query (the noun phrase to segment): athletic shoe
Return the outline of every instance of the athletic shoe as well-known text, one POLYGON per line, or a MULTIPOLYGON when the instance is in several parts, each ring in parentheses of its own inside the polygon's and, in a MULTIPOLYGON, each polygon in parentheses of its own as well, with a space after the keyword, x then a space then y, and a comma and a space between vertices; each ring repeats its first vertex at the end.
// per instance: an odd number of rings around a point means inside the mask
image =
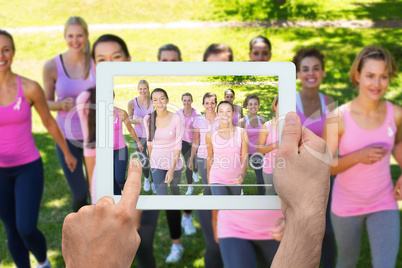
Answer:
POLYGON ((154 194, 158 193, 156 192, 156 188, 154 182, 152 182, 151 186, 153 194, 154 194))
POLYGON ((47 259, 46 258, 46 262, 43 264, 42 265, 38 264, 37 268, 52 268, 50 261, 47 259))
POLYGON ((198 175, 198 173, 193 173, 192 177, 194 182, 199 182, 200 181, 198 175))
POLYGON ((191 235, 196 233, 196 229, 193 224, 193 219, 191 215, 189 217, 185 217, 184 215, 182 216, 181 225, 184 229, 185 235, 191 235))
POLYGON ((173 244, 171 248, 171 251, 169 255, 166 259, 166 263, 176 263, 180 261, 183 255, 184 249, 182 246, 183 245, 179 245, 173 244))
POLYGON ((145 192, 148 192, 150 189, 150 180, 149 178, 145 178, 144 181, 144 183, 143 188, 145 192))
POLYGON ((194 188, 191 186, 189 186, 187 192, 186 191, 185 195, 192 195, 193 191, 194 193, 194 188))
POLYGON ((243 189, 241 189, 241 194, 239 195, 244 195, 243 189))

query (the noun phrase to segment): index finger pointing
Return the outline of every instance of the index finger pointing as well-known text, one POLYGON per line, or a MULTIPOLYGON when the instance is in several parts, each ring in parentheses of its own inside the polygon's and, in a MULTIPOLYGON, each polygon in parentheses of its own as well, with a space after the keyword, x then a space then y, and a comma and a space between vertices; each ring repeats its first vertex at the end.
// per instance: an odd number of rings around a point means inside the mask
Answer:
POLYGON ((136 211, 136 207, 141 189, 141 185, 142 169, 139 159, 132 159, 129 164, 129 167, 127 179, 125 183, 124 188, 120 202, 116 205, 122 205, 129 209, 130 211, 134 212, 136 211))

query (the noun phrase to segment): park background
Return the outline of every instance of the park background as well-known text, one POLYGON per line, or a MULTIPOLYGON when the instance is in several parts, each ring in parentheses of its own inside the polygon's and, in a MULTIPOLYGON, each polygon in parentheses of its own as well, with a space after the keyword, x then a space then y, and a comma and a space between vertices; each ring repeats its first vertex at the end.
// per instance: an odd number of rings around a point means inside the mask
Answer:
MULTIPOLYGON (((45 61, 67 50, 63 37, 63 25, 69 16, 82 16, 90 26, 90 43, 102 34, 112 33, 121 37, 127 42, 133 61, 156 61, 157 50, 162 44, 173 43, 180 47, 184 61, 201 61, 203 52, 210 43, 227 43, 233 49, 234 61, 248 61, 248 42, 257 35, 267 36, 272 43, 272 61, 290 61, 299 48, 315 46, 325 54, 326 75, 321 86, 322 92, 333 97, 341 105, 356 96, 348 76, 349 69, 357 52, 367 45, 376 44, 388 49, 393 55, 401 70, 402 1, 392 0, 329 0, 325 1, 299 0, 172 0, 135 1, 77 0, 66 1, 54 0, 0 1, 0 28, 9 30, 13 35, 17 47, 12 71, 42 83, 42 68, 45 61)), ((33 134, 44 161, 45 185, 38 225, 47 238, 48 255, 53 267, 64 267, 61 251, 61 234, 63 219, 70 211, 71 194, 55 154, 54 142, 41 124, 35 111, 33 117, 33 134)), ((161 211, 154 246, 155 258, 160 267, 204 267, 203 260, 205 245, 200 226, 195 219, 197 233, 192 236, 182 236, 182 243, 185 249, 183 259, 177 264, 166 265, 164 261, 170 250, 171 243, 164 212, 161 211)), ((3 225, 0 221, 0 267, 14 267, 7 245, 7 239, 3 225)), ((402 106, 402 77, 393 79, 384 98, 402 106)), ((371 260, 368 239, 365 232, 358 267, 371 267, 371 260)), ((268 119, 272 118, 269 111, 271 97, 260 92, 262 99, 262 114, 268 119)), ((169 93, 170 101, 180 106, 181 89, 169 93)), ((394 182, 400 175, 400 169, 393 159, 391 169, 394 182)), ((235 101, 238 105, 249 91, 238 90, 235 101)), ((201 101, 196 97, 193 107, 202 111, 201 101)), ((401 246, 396 267, 402 267, 401 246)), ((138 94, 134 87, 131 95, 124 98, 132 98, 138 94)), ((37 263, 31 254, 31 263, 35 267, 37 263)), ((218 98, 223 99, 223 92, 219 91, 218 98)), ((254 173, 249 170, 248 175, 253 179, 254 173)))

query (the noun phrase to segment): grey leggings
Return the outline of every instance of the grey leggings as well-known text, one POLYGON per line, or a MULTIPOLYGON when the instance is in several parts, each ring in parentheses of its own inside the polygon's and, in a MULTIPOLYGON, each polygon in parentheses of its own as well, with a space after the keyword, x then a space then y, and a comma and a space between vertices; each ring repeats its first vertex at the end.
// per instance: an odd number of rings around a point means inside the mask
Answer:
POLYGON ((279 246, 279 242, 275 240, 250 240, 235 238, 220 238, 219 241, 219 245, 222 255, 223 260, 225 267, 236 268, 251 267, 249 268, 262 267, 270 267, 277 250, 279 246))
MULTIPOLYGON (((165 181, 165 177, 168 171, 166 170, 151 168, 151 173, 155 184, 157 195, 168 195, 167 185, 169 185, 163 181, 165 181)), ((175 195, 180 195, 180 189, 178 185, 179 184, 181 179, 182 169, 178 170, 175 170, 173 174, 173 179, 170 183, 170 189, 172 194, 175 195)))
POLYGON ((342 268, 345 267, 356 267, 359 258, 362 234, 364 225, 366 224, 368 234, 370 243, 372 259, 372 264, 374 268, 391 268, 395 267, 399 246, 399 235, 400 231, 399 220, 399 214, 398 210, 386 210, 369 214, 347 217, 340 217, 331 212, 331 218, 337 244, 338 248, 338 257, 336 267, 342 268))
POLYGON ((266 190, 265 193, 267 195, 276 195, 276 192, 273 183, 273 174, 271 173, 267 173, 263 172, 263 177, 266 190), (267 185, 271 185, 272 186, 267 186, 267 185))

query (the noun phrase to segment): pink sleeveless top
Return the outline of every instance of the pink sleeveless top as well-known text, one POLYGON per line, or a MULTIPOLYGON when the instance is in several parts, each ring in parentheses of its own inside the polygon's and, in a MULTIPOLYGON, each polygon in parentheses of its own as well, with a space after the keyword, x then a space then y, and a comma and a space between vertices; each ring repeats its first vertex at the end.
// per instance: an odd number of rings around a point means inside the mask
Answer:
POLYGON ((216 130, 216 129, 220 124, 219 120, 215 116, 215 122, 211 125, 209 124, 205 117, 205 115, 203 115, 196 118, 193 124, 194 129, 198 129, 200 134, 200 140, 197 155, 197 157, 205 159, 208 157, 207 151, 205 138, 207 133, 212 131, 212 132, 216 130))
POLYGON ((12 167, 26 164, 34 161, 40 158, 40 154, 36 147, 32 134, 32 122, 31 107, 25 99, 20 77, 17 74, 17 80, 18 84, 17 95, 13 102, 4 106, 0 106, 0 167, 12 167))
POLYGON ((213 156, 214 162, 211 168, 209 175, 209 183, 228 184, 235 184, 234 181, 241 172, 241 150, 242 140, 240 132, 242 128, 236 127, 233 137, 227 140, 220 137, 216 129, 212 134, 212 142, 214 155, 213 156))
POLYGON ((257 142, 259 134, 259 131, 261 127, 261 123, 260 118, 261 117, 257 116, 258 122, 258 127, 256 128, 251 127, 248 114, 245 117, 246 123, 245 130, 247 131, 249 139, 249 154, 253 154, 257 152, 257 142))
MULTIPOLYGON (((143 118, 147 115, 154 111, 154 108, 151 102, 151 100, 148 109, 141 109, 138 104, 137 98, 134 98, 134 110, 133 119, 143 118)), ((144 126, 144 122, 141 123, 143 124, 136 124, 134 125, 134 129, 138 137, 142 138, 146 137, 145 127, 144 126)))
MULTIPOLYGON (((264 173, 271 174, 273 173, 274 163, 275 156, 278 149, 275 149, 264 155, 263 171, 264 173)), ((269 133, 268 137, 267 135, 266 145, 269 145, 275 143, 279 141, 279 134, 272 124, 272 120, 269 121, 265 123, 268 129, 269 133)))
POLYGON ((184 122, 184 128, 183 141, 185 141, 191 143, 193 142, 194 134, 193 129, 193 125, 196 118, 201 115, 197 110, 193 109, 192 115, 188 117, 184 115, 184 109, 180 109, 182 110, 178 110, 177 113, 178 114, 182 117, 182 121, 184 122))
POLYGON ((76 100, 77 109, 80 121, 82 131, 83 135, 84 145, 83 143, 84 149, 84 156, 87 157, 92 157, 96 156, 96 148, 88 148, 87 146, 89 138, 88 135, 89 135, 88 124, 88 115, 90 107, 88 100, 90 96, 90 92, 86 91, 82 91, 84 92, 80 93, 76 100))
MULTIPOLYGON (((296 111, 300 118, 302 126, 306 127, 307 128, 317 135, 317 136, 322 137, 323 130, 326 119, 326 114, 330 113, 329 112, 328 108, 326 106, 326 100, 325 96, 321 93, 319 93, 320 100, 321 104, 321 110, 323 113, 320 117, 315 119, 311 119, 305 116, 304 114, 303 107, 299 92, 297 92, 296 99, 296 111)), ((318 110, 317 113, 319 112, 318 110)))
POLYGON ((118 150, 127 146, 124 139, 122 126, 122 122, 119 117, 117 108, 115 106, 115 115, 113 123, 114 131, 114 150, 118 150))
POLYGON ((239 106, 235 105, 234 105, 236 109, 236 110, 233 116, 232 121, 233 125, 237 126, 240 119, 239 106))
POLYGON ((359 215, 385 210, 394 210, 398 209, 397 203, 392 195, 393 185, 390 172, 390 156, 394 145, 396 130, 393 107, 390 102, 386 102, 386 107, 387 111, 385 120, 379 128, 370 130, 363 129, 353 119, 345 105, 339 108, 342 113, 345 127, 344 133, 339 142, 339 155, 341 157, 371 145, 382 145, 387 152, 381 160, 373 164, 365 164, 359 163, 336 176, 334 183, 332 198, 332 212, 337 215, 342 217, 359 215))
MULTIPOLYGON (((63 64, 61 60, 61 55, 57 55, 55 59, 57 71, 57 79, 55 84, 57 99, 58 102, 69 97, 76 99, 80 93, 96 85, 95 70, 93 62, 91 62, 91 66, 89 76, 85 79, 73 79, 69 78, 66 72, 63 64)), ((80 123, 78 114, 75 107, 71 111, 67 112, 59 109, 56 120, 60 128, 66 139, 77 140, 83 140, 83 136, 80 123)))
MULTIPOLYGON (((170 123, 167 127, 163 128, 156 128, 154 139, 153 141, 147 141, 147 145, 152 146, 152 150, 150 158, 150 167, 163 170, 170 170, 175 150, 181 150, 182 146, 182 139, 183 131, 181 119, 179 115, 174 114, 172 119, 170 123)), ((144 118, 146 135, 149 137, 149 131, 150 115, 146 115, 144 118)), ((180 155, 175 167, 175 170, 179 170, 183 168, 183 161, 180 155)))
POLYGON ((275 223, 280 217, 284 217, 281 210, 221 210, 218 212, 217 231, 218 238, 236 238, 250 240, 268 240, 273 239, 269 232, 271 229, 276 228, 275 223))

